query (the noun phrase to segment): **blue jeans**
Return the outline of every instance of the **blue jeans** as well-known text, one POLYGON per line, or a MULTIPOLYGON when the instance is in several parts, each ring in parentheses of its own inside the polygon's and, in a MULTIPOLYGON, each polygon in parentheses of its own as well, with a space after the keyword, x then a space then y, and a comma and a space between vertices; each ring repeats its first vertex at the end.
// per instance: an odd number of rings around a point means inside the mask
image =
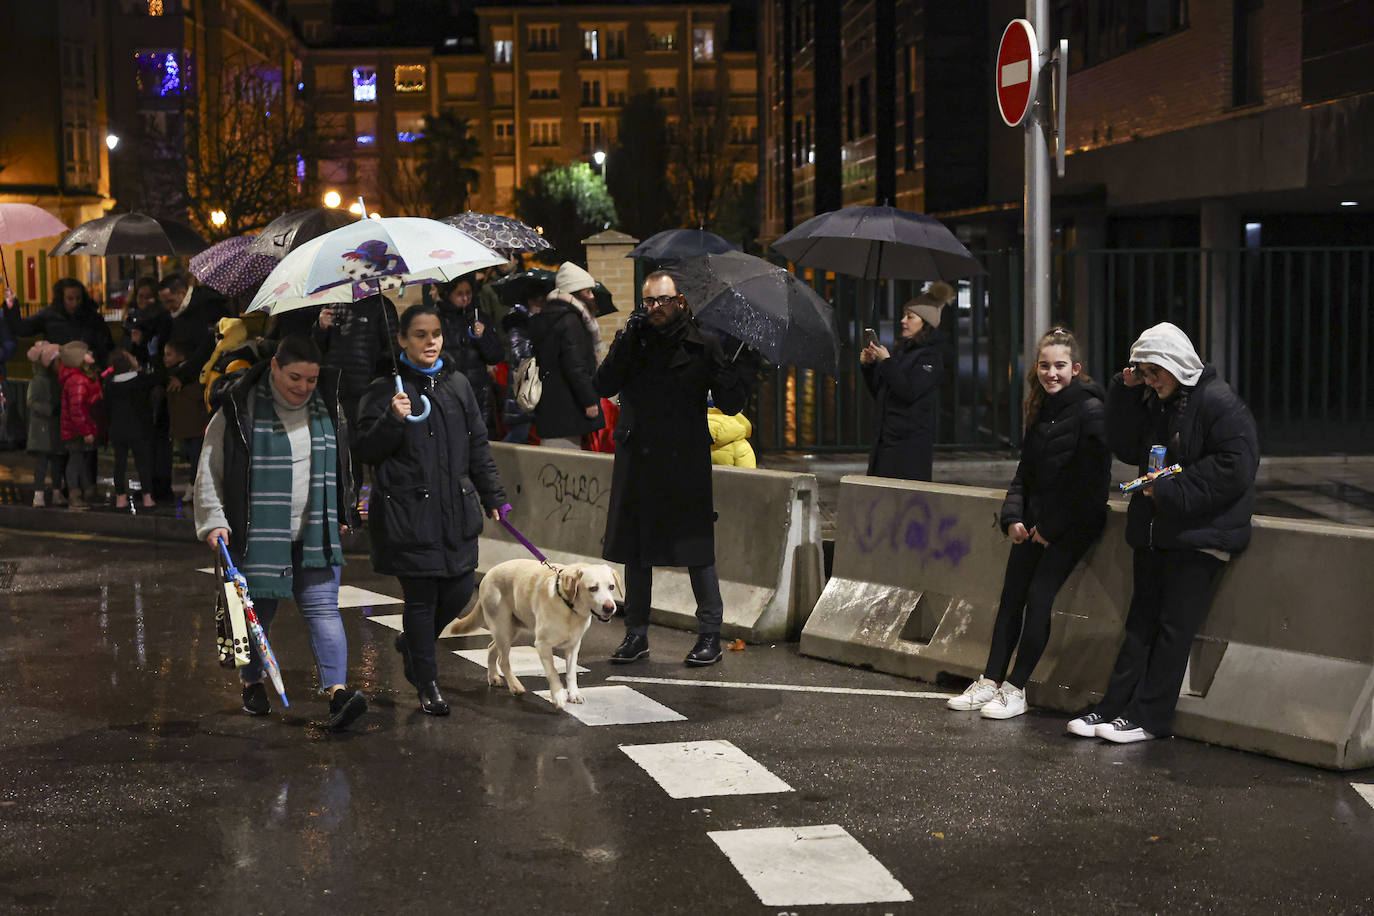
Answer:
MULTIPOLYGON (((293 576, 293 596, 306 622, 316 662, 321 689, 346 682, 347 648, 345 634, 338 607, 338 593, 342 567, 302 568, 302 544, 296 541, 292 546, 293 576)), ((264 679, 265 671, 254 640, 250 639, 251 662, 239 670, 243 684, 255 683, 264 679)), ((278 599, 263 598, 254 600, 254 610, 265 632, 269 632, 278 607, 278 599)))

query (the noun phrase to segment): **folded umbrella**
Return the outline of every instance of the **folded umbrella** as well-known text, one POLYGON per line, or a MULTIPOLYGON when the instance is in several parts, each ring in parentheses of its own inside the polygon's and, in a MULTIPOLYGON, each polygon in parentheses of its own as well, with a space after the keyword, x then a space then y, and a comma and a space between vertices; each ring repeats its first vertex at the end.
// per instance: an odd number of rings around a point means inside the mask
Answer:
POLYGON ((509 253, 520 251, 535 252, 550 249, 552 244, 534 228, 519 220, 509 217, 469 211, 439 220, 467 233, 494 250, 509 253))
POLYGON ((833 308, 806 283, 785 269, 743 252, 730 252, 681 261, 669 271, 701 324, 726 333, 758 350, 773 363, 814 369, 832 375, 836 374, 839 357, 839 341, 833 308))
POLYGON ((659 232, 642 242, 628 253, 626 257, 656 261, 671 261, 741 250, 739 246, 716 234, 702 229, 673 229, 659 232))
POLYGON ((66 255, 123 256, 190 256, 207 249, 210 245, 191 228, 175 221, 130 212, 108 215, 79 225, 66 235, 50 253, 53 257, 66 255))
POLYGON ((221 539, 219 545, 224 559, 226 579, 236 588, 243 609, 243 613, 268 675, 285 706, 290 705, 284 691, 284 685, 279 666, 262 627, 255 613, 249 593, 246 578, 234 565, 227 548, 227 544, 221 539))
POLYGON ((232 296, 247 292, 260 284, 276 266, 279 261, 268 255, 256 253, 252 250, 258 238, 254 235, 241 235, 232 237, 216 244, 191 258, 189 265, 191 273, 202 283, 222 293, 232 296))
POLYGON ((283 214, 272 221, 259 233, 252 249, 253 253, 268 255, 279 261, 297 247, 329 231, 357 222, 359 218, 345 210, 326 208, 311 208, 283 214))
POLYGON ((986 273, 982 265, 942 222, 926 215, 886 206, 852 206, 813 217, 774 241, 771 247, 797 265, 817 268, 869 279, 954 280, 986 273))

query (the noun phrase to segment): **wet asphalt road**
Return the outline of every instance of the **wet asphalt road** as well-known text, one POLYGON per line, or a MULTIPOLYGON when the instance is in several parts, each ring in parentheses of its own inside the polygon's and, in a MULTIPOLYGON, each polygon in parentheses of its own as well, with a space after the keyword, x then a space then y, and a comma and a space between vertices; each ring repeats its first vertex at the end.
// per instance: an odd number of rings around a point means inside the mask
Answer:
MULTIPOLYGON (((939 699, 632 684, 635 689, 686 716, 686 721, 589 728, 537 698, 488 689, 480 667, 442 654, 440 683, 454 713, 445 720, 420 715, 391 643, 394 631, 365 620, 368 608, 344 610, 352 679, 369 695, 372 710, 347 734, 328 734, 309 724, 327 705, 310 693, 314 675, 303 622, 287 604, 272 634, 293 705, 262 720, 240 712, 235 677, 215 664, 212 577, 195 571, 211 561, 204 547, 0 532, 0 909, 7 912, 422 913, 826 913, 1374 912, 1374 812, 1350 784, 1374 782, 1374 772, 1335 774, 1177 739, 1123 747, 1064 737, 1061 716, 1035 714, 1001 724, 947 711, 939 699), (809 907, 765 906, 706 833, 714 829, 840 824, 912 894, 915 902, 809 907), (794 789, 793 793, 673 800, 618 745, 709 739, 730 740, 794 789)), ((623 632, 615 623, 594 626, 583 648, 584 688, 616 675, 921 691, 931 686, 799 657, 795 645, 751 646, 711 670, 684 669, 690 634, 654 628, 652 661, 620 669, 603 661, 623 632)), ((364 558, 351 558, 344 582, 396 596, 395 581, 372 575, 364 558)), ((447 641, 447 648, 484 647, 479 638, 447 641)))

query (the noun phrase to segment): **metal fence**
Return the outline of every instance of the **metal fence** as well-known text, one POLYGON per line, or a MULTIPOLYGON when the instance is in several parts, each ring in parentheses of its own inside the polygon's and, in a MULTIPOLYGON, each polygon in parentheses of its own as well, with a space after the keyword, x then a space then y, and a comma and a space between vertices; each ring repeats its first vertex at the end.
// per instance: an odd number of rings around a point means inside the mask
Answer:
MULTIPOLYGON (((1244 398, 1255 415, 1265 452, 1374 452, 1374 406, 1371 402, 1371 314, 1374 310, 1374 247, 1318 248, 1069 250, 1054 254, 1052 320, 1074 329, 1082 342, 1086 371, 1105 382, 1125 361, 1131 343, 1144 327, 1170 320, 1189 334, 1201 353, 1244 398)), ((942 388, 937 446, 968 449, 1014 448, 1020 437, 1020 401, 1023 393, 1021 251, 978 252, 988 274, 959 284, 956 306, 942 323, 950 364, 942 388)), ((877 283, 801 269, 797 271, 835 306, 841 341, 840 373, 835 377, 784 367, 765 380, 756 405, 756 446, 765 450, 866 451, 873 439, 873 404, 857 366, 863 327, 874 327, 890 343, 902 304, 918 292, 921 285, 904 281, 877 283)))

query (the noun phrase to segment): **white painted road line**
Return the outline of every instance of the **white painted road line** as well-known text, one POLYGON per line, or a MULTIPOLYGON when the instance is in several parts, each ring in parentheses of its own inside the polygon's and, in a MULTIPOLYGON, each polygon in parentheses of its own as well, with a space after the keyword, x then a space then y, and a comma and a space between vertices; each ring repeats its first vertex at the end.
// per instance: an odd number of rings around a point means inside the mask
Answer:
POLYGON ((349 585, 343 585, 339 587, 338 604, 340 609, 381 605, 402 604, 404 599, 392 597, 379 593, 349 585))
MULTIPOLYGON (((624 725, 674 721, 685 721, 686 717, 675 711, 626 686, 600 686, 580 689, 585 699, 584 704, 568 704, 564 711, 588 726, 624 725)), ((536 695, 552 703, 550 691, 536 691, 536 695)))
POLYGON ((892 690, 758 683, 624 676, 610 676, 607 681, 618 682, 701 687, 796 692, 898 697, 922 699, 948 699, 956 694, 945 692, 892 690))
POLYGON ((1372 807, 1374 807, 1374 784, 1370 784, 1352 783, 1351 785, 1364 800, 1372 807))
POLYGON ((881 903, 910 901, 914 898, 886 869, 839 825, 831 825, 712 831, 708 835, 726 855, 766 906, 790 906, 881 903))
POLYGON ((679 799, 715 796, 792 792, 791 787, 729 741, 694 741, 687 742, 638 745, 622 745, 620 749, 656 780, 670 797, 679 799))
MULTIPOLYGON (((363 616, 364 620, 370 621, 399 632, 403 631, 403 614, 375 615, 363 616)), ((466 637, 490 636, 490 632, 482 627, 462 635, 466 637)))
MULTIPOLYGON (((510 663, 514 673, 518 678, 533 677, 545 678, 545 671, 536 649, 532 646, 514 646, 510 653, 510 663)), ((469 661, 487 670, 488 648, 472 649, 455 650, 453 654, 469 661)), ((563 675, 567 674, 566 659, 554 654, 554 665, 557 672, 563 675)), ((576 670, 580 675, 590 670, 579 665, 576 670)))

